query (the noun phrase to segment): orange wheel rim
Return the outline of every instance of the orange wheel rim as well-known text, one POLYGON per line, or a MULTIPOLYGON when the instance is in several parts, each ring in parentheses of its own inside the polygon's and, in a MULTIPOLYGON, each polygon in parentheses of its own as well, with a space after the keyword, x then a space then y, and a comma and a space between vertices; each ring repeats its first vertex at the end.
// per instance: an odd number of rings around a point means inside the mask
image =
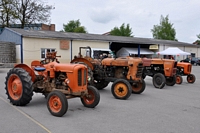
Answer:
POLYGON ((10 75, 10 76, 8 80, 8 92, 11 98, 15 100, 19 100, 21 98, 23 91, 22 83, 20 79, 17 75, 14 74, 10 75))
POLYGON ((88 95, 84 97, 83 96, 83 100, 86 102, 84 103, 91 104, 93 103, 95 99, 95 96, 93 92, 94 91, 88 90, 88 95))
POLYGON ((51 111, 56 112, 56 113, 60 111, 62 107, 62 103, 59 97, 55 95, 51 96, 48 103, 49 103, 49 108, 50 106, 51 111))
POLYGON ((188 77, 188 81, 189 83, 193 82, 194 78, 191 76, 188 77))
POLYGON ((119 97, 123 97, 128 93, 128 89, 126 85, 121 83, 117 83, 114 88, 114 90, 115 94, 119 97))
POLYGON ((137 92, 141 90, 143 84, 139 82, 137 85, 132 85, 132 90, 135 92, 137 92))
POLYGON ((176 77, 176 83, 179 84, 180 84, 181 80, 181 78, 180 77, 176 77))

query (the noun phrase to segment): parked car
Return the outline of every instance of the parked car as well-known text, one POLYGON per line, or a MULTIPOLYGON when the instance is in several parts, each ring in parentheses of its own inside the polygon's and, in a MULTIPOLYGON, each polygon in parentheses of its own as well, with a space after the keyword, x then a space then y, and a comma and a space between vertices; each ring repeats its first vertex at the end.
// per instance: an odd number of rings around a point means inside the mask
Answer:
POLYGON ((182 62, 188 62, 192 64, 193 65, 200 65, 200 58, 194 57, 193 56, 190 60, 190 58, 186 58, 186 59, 179 61, 182 62))

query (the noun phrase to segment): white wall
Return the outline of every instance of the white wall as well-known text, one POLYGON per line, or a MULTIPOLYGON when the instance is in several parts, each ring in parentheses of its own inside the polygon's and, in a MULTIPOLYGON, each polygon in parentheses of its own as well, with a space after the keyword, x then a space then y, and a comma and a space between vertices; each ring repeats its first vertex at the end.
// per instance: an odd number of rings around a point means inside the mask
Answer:
POLYGON ((23 38, 23 53, 24 63, 29 64, 30 66, 31 61, 36 60, 41 60, 41 48, 51 48, 56 49, 58 57, 59 56, 61 56, 61 58, 58 58, 61 63, 69 63, 70 52, 70 48, 67 50, 60 49, 60 40, 52 39, 47 39, 31 38, 23 38))
MULTIPOLYGON (((71 43, 70 39, 69 41, 69 48, 68 50, 64 50, 60 48, 60 40, 56 39, 52 39, 48 38, 46 39, 34 38, 30 38, 24 37, 23 40, 23 53, 24 63, 30 65, 33 60, 41 60, 41 48, 51 48, 56 49, 57 53, 57 55, 59 55, 62 57, 57 59, 62 63, 69 63, 71 60, 71 45, 72 47, 72 60, 76 54, 77 55, 79 51, 79 47, 84 47, 89 46, 92 48, 104 48, 108 49, 109 47, 109 43, 107 42, 89 41, 78 40, 72 41, 72 46, 71 43)), ((20 46, 18 46, 17 49, 17 57, 19 60, 20 63, 20 46)))

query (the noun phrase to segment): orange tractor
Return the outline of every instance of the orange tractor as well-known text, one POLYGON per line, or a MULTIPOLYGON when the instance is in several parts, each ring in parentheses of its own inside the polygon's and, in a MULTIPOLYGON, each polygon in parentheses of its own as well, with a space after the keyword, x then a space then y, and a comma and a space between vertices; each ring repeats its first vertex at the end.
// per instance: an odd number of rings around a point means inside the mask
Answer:
POLYGON ((28 104, 32 100, 33 92, 40 93, 44 94, 47 98, 47 107, 50 113, 55 116, 61 117, 67 112, 68 108, 68 103, 67 99, 71 98, 80 97, 82 104, 86 107, 93 108, 98 105, 100 99, 100 95, 98 91, 95 87, 88 85, 88 73, 87 69, 85 65, 79 64, 61 64, 56 62, 56 53, 48 53, 47 58, 41 62, 36 60, 32 62, 30 67, 25 64, 18 64, 7 73, 5 84, 5 88, 8 98, 13 105, 20 106, 24 106, 28 104))
POLYGON ((192 68, 192 67, 191 63, 179 62, 177 64, 177 71, 176 82, 177 84, 181 84, 183 80, 182 76, 187 76, 187 78, 186 78, 188 83, 194 83, 196 79, 195 75, 193 74, 191 74, 192 68))
POLYGON ((176 84, 176 78, 177 62, 175 60, 165 59, 153 59, 143 58, 143 64, 144 68, 143 73, 143 77, 144 79, 147 75, 148 76, 152 77, 152 81, 155 88, 159 88, 162 89, 165 85, 172 86, 176 84))
MULTIPOLYGON (((97 58, 95 59, 91 57, 91 48, 89 47, 80 47, 79 49, 79 53, 81 56, 75 58, 70 62, 73 63, 84 64, 87 66, 88 70, 88 75, 90 75, 91 79, 88 83, 91 85, 95 86, 96 88, 100 90, 104 88, 111 82, 113 82, 112 86, 111 87, 111 91, 114 97, 118 99, 126 99, 130 97, 131 93, 139 94, 143 92, 144 91, 146 86, 145 82, 142 78, 143 65, 142 62, 141 58, 134 58, 130 57, 122 58, 108 58, 109 56, 104 55, 104 53, 97 58), (88 53, 86 57, 84 57, 80 54, 84 52, 88 53)), ((93 54, 98 55, 98 52, 93 54)))

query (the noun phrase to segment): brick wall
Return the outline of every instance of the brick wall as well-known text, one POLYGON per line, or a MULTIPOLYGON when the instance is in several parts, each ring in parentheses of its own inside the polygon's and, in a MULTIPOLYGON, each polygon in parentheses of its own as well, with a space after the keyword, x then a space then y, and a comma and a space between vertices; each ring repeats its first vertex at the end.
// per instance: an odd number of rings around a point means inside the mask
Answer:
POLYGON ((51 31, 55 31, 55 24, 48 25, 44 24, 42 24, 42 29, 41 30, 51 31))

